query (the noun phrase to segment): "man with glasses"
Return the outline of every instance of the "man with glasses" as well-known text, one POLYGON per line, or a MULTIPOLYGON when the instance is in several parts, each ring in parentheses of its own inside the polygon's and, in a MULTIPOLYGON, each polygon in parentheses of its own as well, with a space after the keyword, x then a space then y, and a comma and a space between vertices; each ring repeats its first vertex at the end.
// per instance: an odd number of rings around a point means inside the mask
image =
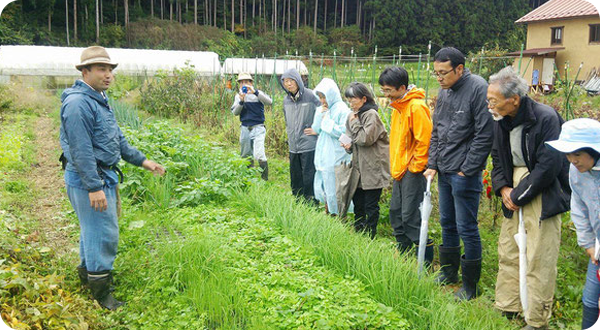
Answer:
POLYGON ((288 139, 290 167, 290 181, 293 194, 298 197, 302 196, 307 201, 311 203, 318 203, 314 197, 314 184, 315 170, 314 160, 316 144, 318 137, 312 127, 313 121, 317 107, 322 105, 318 97, 309 89, 305 87, 300 73, 294 68, 290 68, 284 72, 281 78, 281 85, 287 93, 283 100, 283 108, 288 139))
POLYGON ((493 166, 492 177, 492 185, 496 195, 502 198, 502 207, 504 215, 498 242, 498 257, 499 267, 497 276, 495 304, 507 317, 512 318, 522 311, 527 325, 523 330, 547 329, 553 303, 553 298, 557 274, 557 263, 561 234, 561 214, 569 210, 570 189, 568 180, 569 170, 569 162, 558 151, 546 147, 545 142, 558 139, 563 121, 559 114, 552 108, 534 101, 526 95, 529 88, 527 82, 514 71, 510 66, 490 77, 487 95, 489 109, 494 117, 494 139, 492 151, 493 166), (527 234, 526 251, 527 267, 526 271, 527 309, 523 312, 520 299, 519 262, 519 248, 514 238, 519 226, 519 211, 522 216, 527 234))
MULTIPOLYGON (((431 138, 432 124, 430 110, 427 105, 424 89, 409 84, 408 72, 402 67, 388 67, 380 74, 379 81, 381 90, 390 101, 390 105, 392 109, 390 131, 390 171, 394 179, 389 214, 390 221, 397 243, 397 247, 400 252, 406 252, 412 249, 414 245, 418 245, 421 223, 419 206, 423 199, 423 194, 426 188, 426 178, 422 175, 427 166, 429 143, 431 138)), ((429 266, 433 258, 433 242, 427 244, 425 258, 426 262, 429 266)))
POLYGON ((463 286, 456 294, 457 299, 468 300, 475 298, 479 293, 477 287, 481 272, 482 251, 477 218, 482 182, 481 172, 485 167, 492 144, 492 118, 487 111, 486 96, 488 86, 484 79, 472 73, 464 67, 465 57, 463 53, 449 46, 437 52, 434 58, 434 73, 441 88, 439 92, 433 116, 433 128, 429 152, 428 168, 424 173, 425 177, 438 175, 439 209, 443 244, 439 246, 441 272, 437 280, 441 284, 458 283, 458 268, 462 267, 463 286), (460 239, 464 245, 464 254, 461 258, 460 239))

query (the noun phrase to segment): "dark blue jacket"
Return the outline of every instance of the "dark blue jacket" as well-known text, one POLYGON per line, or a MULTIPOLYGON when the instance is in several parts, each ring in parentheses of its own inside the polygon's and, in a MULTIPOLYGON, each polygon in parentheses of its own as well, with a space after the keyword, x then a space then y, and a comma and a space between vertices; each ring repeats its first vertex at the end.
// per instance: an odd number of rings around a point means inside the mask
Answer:
POLYGON ((146 158, 141 152, 129 145, 118 125, 113 112, 108 103, 108 99, 90 87, 81 80, 77 80, 73 86, 64 91, 61 98, 62 104, 60 115, 61 120, 60 133, 60 143, 68 163, 66 170, 78 173, 83 188, 91 192, 100 191, 104 183, 98 172, 98 167, 108 167, 117 165, 121 158, 139 167, 146 158))
POLYGON ((260 90, 256 90, 254 94, 249 93, 245 95, 245 101, 241 101, 239 94, 235 94, 235 99, 233 105, 231 106, 231 110, 234 115, 239 115, 242 125, 248 127, 261 124, 264 124, 265 119, 264 112, 264 105, 271 105, 272 101, 269 96, 260 90))

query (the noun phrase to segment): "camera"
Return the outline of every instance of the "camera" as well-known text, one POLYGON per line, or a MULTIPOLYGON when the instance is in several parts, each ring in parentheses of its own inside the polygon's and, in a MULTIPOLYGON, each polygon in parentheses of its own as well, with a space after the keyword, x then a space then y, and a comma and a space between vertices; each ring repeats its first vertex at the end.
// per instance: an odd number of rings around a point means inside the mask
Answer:
POLYGON ((248 87, 246 86, 242 86, 241 91, 242 89, 242 93, 246 94, 248 91, 248 87))

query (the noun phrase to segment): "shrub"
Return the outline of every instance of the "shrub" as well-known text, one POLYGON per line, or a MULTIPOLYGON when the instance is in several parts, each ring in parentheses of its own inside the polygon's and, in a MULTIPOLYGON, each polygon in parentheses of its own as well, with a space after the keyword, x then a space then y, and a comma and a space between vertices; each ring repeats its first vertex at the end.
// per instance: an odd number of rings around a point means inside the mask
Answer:
POLYGON ((328 38, 330 44, 335 45, 338 55, 347 56, 351 56, 351 49, 354 48, 355 54, 365 51, 364 49, 364 39, 359 28, 355 25, 345 27, 332 29, 329 33, 328 38))
POLYGON ((4 113, 11 109, 13 102, 10 96, 10 94, 7 87, 1 84, 0 85, 0 116, 4 113))
POLYGON ((289 35, 290 44, 294 49, 292 50, 297 50, 299 54, 307 54, 311 51, 316 54, 323 53, 330 53, 331 49, 328 45, 327 38, 321 34, 314 34, 312 29, 308 26, 304 26, 297 30, 296 30, 289 35))
POLYGON ((276 54, 284 54, 287 47, 287 43, 286 39, 282 36, 271 32, 267 32, 257 36, 253 37, 250 41, 249 45, 252 47, 252 53, 258 56, 262 56, 263 54, 268 57, 272 57, 276 54))
MULTIPOLYGON (((484 49, 483 54, 481 51, 473 53, 469 53, 467 57, 471 59, 471 63, 468 65, 471 67, 471 71, 481 76, 487 81, 491 75, 495 74, 505 67, 512 65, 512 59, 501 58, 509 51, 497 47, 490 49, 484 49)), ((523 71, 527 65, 525 57, 523 60, 523 71)))
POLYGON ((107 47, 114 47, 119 48, 123 46, 125 42, 125 33, 122 26, 114 24, 109 24, 101 27, 100 33, 100 37, 101 43, 107 47))
POLYGON ((171 76, 166 72, 160 72, 151 80, 147 80, 141 91, 141 104, 144 109, 151 114, 167 117, 172 117, 179 116, 185 120, 200 109, 200 97, 204 91, 199 83, 200 77, 190 66, 182 69, 175 69, 171 76))
POLYGON ((211 26, 202 26, 194 24, 179 24, 178 22, 155 19, 145 19, 129 24, 126 35, 130 47, 135 48, 165 49, 176 50, 209 51, 213 51, 224 57, 229 57, 235 54, 238 56, 245 53, 247 49, 246 43, 240 38, 238 38, 230 32, 211 26))

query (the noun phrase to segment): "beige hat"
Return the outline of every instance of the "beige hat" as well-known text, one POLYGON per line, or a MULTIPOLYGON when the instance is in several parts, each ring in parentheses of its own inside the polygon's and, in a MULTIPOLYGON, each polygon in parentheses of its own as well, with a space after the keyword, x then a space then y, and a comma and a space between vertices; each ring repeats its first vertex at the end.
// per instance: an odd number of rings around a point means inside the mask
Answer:
POLYGON ((240 73, 237 80, 238 82, 242 80, 248 80, 253 81, 253 79, 251 75, 247 73, 240 73))
POLYGON ((80 59, 81 63, 76 65, 77 70, 81 71, 83 67, 92 64, 107 64, 113 66, 113 70, 118 64, 111 61, 110 57, 107 52, 106 49, 100 46, 92 46, 83 50, 82 54, 80 59))

